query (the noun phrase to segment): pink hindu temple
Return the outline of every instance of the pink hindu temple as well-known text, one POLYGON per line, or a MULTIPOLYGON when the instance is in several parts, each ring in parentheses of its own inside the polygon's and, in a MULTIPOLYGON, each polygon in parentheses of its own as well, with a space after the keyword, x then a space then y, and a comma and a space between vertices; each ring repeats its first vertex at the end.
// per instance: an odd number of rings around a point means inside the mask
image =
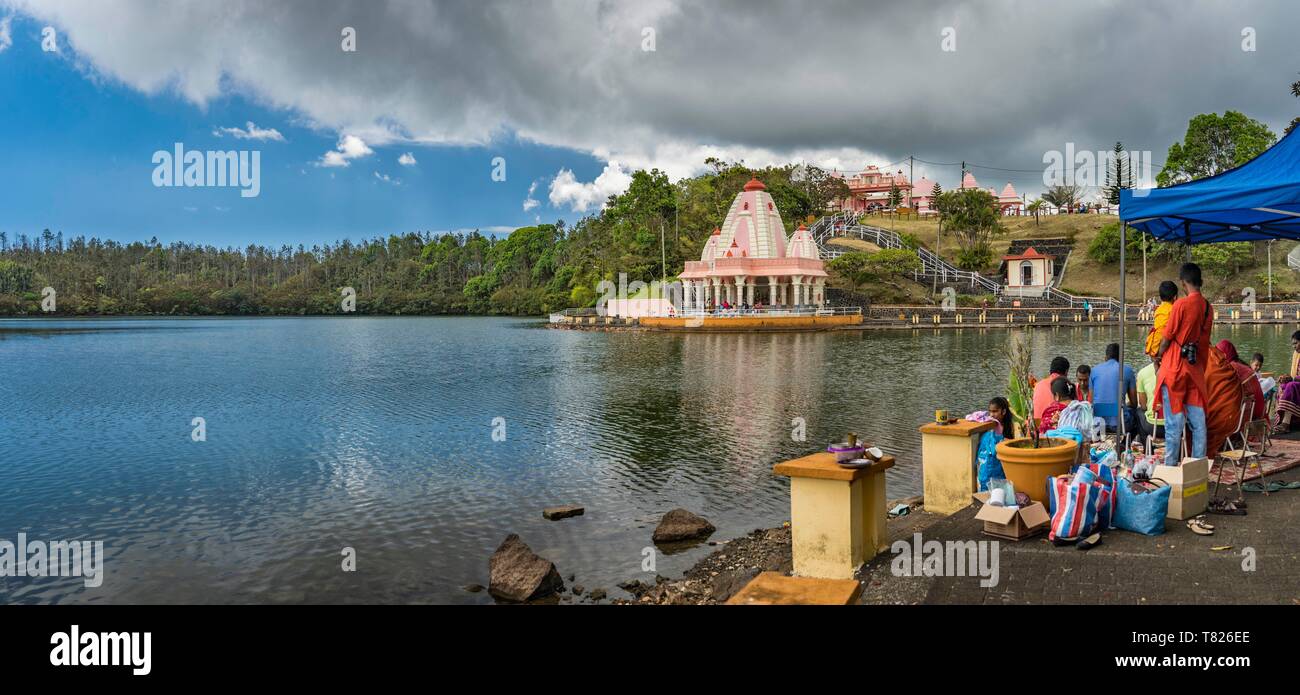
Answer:
POLYGON ((679 277, 683 284, 682 310, 686 312, 704 311, 726 302, 733 305, 749 305, 762 304, 769 308, 821 308, 824 304, 826 274, 815 243, 806 227, 801 225, 788 239, 780 214, 764 184, 753 177, 734 199, 721 227, 716 229, 705 244, 699 261, 688 261, 679 277))

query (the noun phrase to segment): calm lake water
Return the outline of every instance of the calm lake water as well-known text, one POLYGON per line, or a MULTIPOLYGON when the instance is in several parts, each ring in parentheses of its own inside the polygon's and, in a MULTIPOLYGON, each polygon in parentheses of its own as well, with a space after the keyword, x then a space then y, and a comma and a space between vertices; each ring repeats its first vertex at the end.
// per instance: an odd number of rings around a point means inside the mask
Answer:
MULTIPOLYGON (((392 602, 485 603, 491 599, 460 587, 487 581, 487 559, 510 531, 588 588, 653 577, 641 572, 642 552, 661 513, 680 505, 712 519, 722 540, 788 519, 787 482, 770 475, 772 463, 812 451, 851 430, 899 457, 887 480, 891 499, 920 493, 919 427, 940 406, 962 414, 981 407, 1007 383, 999 350, 1008 341, 1005 329, 758 335, 658 335, 547 330, 535 320, 476 318, 262 318, 232 319, 1 320, 0 330, 0 538, 103 540, 106 578, 98 589, 68 579, 0 578, 0 602, 392 602), (555 522, 542 520, 542 507, 570 503, 586 506, 586 516, 555 522), (340 571, 343 548, 356 549, 357 572, 340 571), (807 442, 792 441, 792 419, 807 422, 807 442), (206 441, 191 440, 196 416, 206 422, 206 441), (495 418, 504 418, 505 441, 493 441, 495 418)), ((1028 333, 1040 372, 1055 354, 1095 365, 1117 328, 1058 328, 1028 333)), ((1216 330, 1215 339, 1232 338, 1243 354, 1264 351, 1271 369, 1286 369, 1291 325, 1216 330)), ((657 572, 674 577, 710 550, 702 546, 657 559, 657 572)), ((1126 349, 1136 351, 1145 331, 1134 329, 1126 349)))

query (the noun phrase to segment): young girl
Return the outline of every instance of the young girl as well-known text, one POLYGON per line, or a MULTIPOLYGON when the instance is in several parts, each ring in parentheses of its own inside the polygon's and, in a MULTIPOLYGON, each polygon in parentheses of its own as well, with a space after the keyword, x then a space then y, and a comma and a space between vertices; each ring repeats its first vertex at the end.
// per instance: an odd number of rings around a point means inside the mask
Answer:
POLYGON ((1073 389, 1066 379, 1059 379, 1052 383, 1052 394, 1055 401, 1044 410, 1039 425, 1039 433, 1043 434, 1058 427, 1060 415, 1073 400, 1073 389))
POLYGON ((989 415, 999 423, 1001 427, 1001 435, 1008 439, 1013 438, 1014 434, 1013 427, 1013 421, 1008 400, 1005 397, 1000 396, 992 398, 988 405, 988 409, 989 415))

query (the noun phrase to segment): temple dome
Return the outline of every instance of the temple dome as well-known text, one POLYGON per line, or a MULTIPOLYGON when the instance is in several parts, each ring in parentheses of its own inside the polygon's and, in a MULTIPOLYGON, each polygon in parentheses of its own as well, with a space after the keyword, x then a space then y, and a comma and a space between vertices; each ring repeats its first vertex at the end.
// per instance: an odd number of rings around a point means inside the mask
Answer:
POLYGON ((729 250, 732 257, 741 257, 763 259, 786 257, 786 243, 785 228, 775 203, 763 183, 754 177, 744 186, 744 190, 736 196, 731 205, 719 232, 711 236, 702 253, 701 260, 706 261, 723 256, 729 250))
POLYGON ((817 247, 808 229, 805 226, 801 225, 792 236, 789 243, 788 256, 794 258, 799 258, 818 259, 819 256, 817 247))

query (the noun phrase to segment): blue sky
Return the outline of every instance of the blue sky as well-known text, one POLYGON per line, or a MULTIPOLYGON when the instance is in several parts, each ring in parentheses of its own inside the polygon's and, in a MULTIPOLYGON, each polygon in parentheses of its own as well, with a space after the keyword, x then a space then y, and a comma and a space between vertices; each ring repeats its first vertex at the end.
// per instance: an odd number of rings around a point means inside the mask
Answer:
POLYGON ((500 229, 596 213, 607 195, 625 190, 631 170, 658 167, 674 179, 700 173, 708 156, 758 167, 804 162, 852 174, 871 164, 903 169, 914 155, 917 174, 955 188, 965 161, 983 185, 1038 196, 1052 153, 1109 151, 1117 140, 1158 166, 1195 114, 1239 110, 1280 132, 1300 110, 1289 88, 1300 69, 1300 46, 1286 30, 1296 22, 1295 0, 1147 0, 1141 12, 1108 0, 1077 2, 938 0, 920 4, 769 0, 488 0, 442 2, 391 0, 170 0, 166 3, 92 0, 0 0, 0 232, 34 234, 43 229, 121 239, 182 239, 220 245, 316 243, 417 230, 500 229), (242 199, 236 189, 154 188, 152 154, 179 142, 191 150, 256 148, 262 152, 260 197, 242 199), (347 137, 363 140, 373 151, 335 168, 317 165, 347 137), (283 134, 284 142, 215 137, 214 130, 251 123, 283 134), (58 53, 41 51, 42 29, 58 30, 58 53), (506 181, 492 181, 492 159, 506 158, 506 181), (356 51, 344 49, 340 38, 349 28, 356 33, 356 51), (412 168, 397 163, 406 151, 418 161, 412 168), (523 209, 532 186, 536 208, 523 209))
POLYGON ((182 240, 220 246, 311 244, 405 232, 472 229, 499 230, 559 219, 574 221, 583 214, 550 206, 546 186, 561 168, 572 170, 578 181, 591 181, 606 163, 579 151, 536 144, 508 135, 487 146, 434 146, 406 143, 372 147, 374 154, 351 160, 348 167, 318 167, 323 153, 336 148, 338 133, 308 127, 299 113, 267 108, 236 92, 199 106, 166 89, 152 96, 81 67, 71 51, 42 52, 40 25, 19 15, 10 20, 11 45, 0 53, 0 133, 5 136, 0 168, 0 228, 12 239, 23 233, 36 237, 46 227, 69 238, 81 235, 120 240, 182 240), (255 149, 261 151, 261 195, 243 198, 236 188, 154 187, 152 153, 171 149, 176 141, 191 149, 255 149), (247 122, 282 133, 284 141, 259 141, 212 134, 217 127, 245 127, 247 122), (492 181, 492 159, 505 157, 506 181, 492 181), (523 203, 535 181, 537 207, 525 213, 523 203), (409 151, 415 158, 414 166, 401 166, 398 158, 409 151), (375 173, 400 181, 400 185, 379 179, 375 173))

